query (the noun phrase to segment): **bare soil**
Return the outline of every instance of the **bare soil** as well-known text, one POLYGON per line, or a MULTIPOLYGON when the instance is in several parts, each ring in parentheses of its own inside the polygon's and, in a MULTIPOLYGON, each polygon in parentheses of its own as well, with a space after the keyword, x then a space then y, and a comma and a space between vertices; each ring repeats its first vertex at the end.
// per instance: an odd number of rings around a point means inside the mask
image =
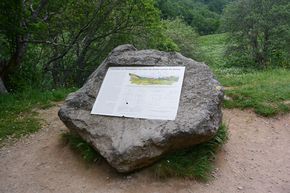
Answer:
POLYGON ((216 168, 212 174, 213 178, 209 182, 205 183, 187 179, 177 179, 159 180, 152 177, 152 173, 147 169, 128 175, 119 175, 105 163, 88 165, 75 153, 67 146, 63 144, 60 138, 61 133, 68 130, 57 117, 58 106, 38 112, 43 121, 43 127, 39 132, 23 138, 10 145, 6 145, 0 149, 0 193, 108 193, 189 193, 233 193, 237 192, 246 193, 290 193, 290 114, 268 119, 257 116, 252 111, 230 110, 224 110, 224 121, 229 125, 230 135, 229 141, 218 154, 215 164, 216 168))

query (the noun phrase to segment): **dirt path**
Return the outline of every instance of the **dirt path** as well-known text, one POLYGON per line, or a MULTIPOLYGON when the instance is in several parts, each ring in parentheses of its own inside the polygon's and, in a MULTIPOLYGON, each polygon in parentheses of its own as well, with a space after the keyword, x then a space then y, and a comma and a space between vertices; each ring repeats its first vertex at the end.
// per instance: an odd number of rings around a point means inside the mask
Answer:
POLYGON ((290 193, 290 114, 274 119, 267 119, 258 117, 250 111, 230 110, 224 110, 224 118, 225 122, 229 123, 230 131, 230 139, 223 149, 218 155, 216 163, 216 169, 212 176, 216 177, 208 183, 202 183, 194 181, 181 179, 173 179, 162 181, 154 179, 146 169, 141 172, 126 176, 118 175, 109 167, 105 164, 89 166, 84 163, 79 156, 72 152, 69 148, 61 143, 60 137, 60 133, 67 130, 57 117, 57 113, 58 107, 54 107, 40 112, 40 116, 47 122, 43 125, 43 129, 37 133, 22 139, 14 144, 3 147, 0 151, 0 193, 7 193, 84 193, 164 193, 233 193, 237 192, 254 193, 290 193))

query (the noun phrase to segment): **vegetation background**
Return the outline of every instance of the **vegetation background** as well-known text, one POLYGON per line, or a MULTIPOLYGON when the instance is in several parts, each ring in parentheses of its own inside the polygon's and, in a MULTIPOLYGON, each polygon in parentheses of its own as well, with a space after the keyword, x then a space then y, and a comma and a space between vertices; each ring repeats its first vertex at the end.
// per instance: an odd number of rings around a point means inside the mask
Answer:
MULTIPOLYGON (((272 116, 290 111, 290 0, 137 0, 27 0, 1 0, 0 5, 0 140, 12 137, 19 137, 25 134, 35 131, 40 128, 40 124, 33 109, 50 107, 54 101, 62 101, 68 93, 82 86, 89 74, 93 72, 112 49, 118 45, 128 43, 133 44, 140 49, 157 49, 167 51, 177 51, 188 57, 207 63, 214 72, 217 78, 225 87, 226 98, 224 108, 251 108, 257 113, 264 116, 272 116)), ((176 167, 181 166, 177 163, 158 172, 176 171, 176 167)), ((171 158, 176 161, 176 156, 171 158)), ((200 169, 202 165, 195 168, 200 169)))

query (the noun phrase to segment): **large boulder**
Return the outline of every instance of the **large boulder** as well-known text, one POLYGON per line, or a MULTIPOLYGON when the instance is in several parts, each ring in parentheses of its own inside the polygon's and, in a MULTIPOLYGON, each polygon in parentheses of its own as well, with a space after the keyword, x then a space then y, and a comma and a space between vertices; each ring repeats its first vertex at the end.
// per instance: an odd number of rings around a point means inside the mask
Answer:
POLYGON ((59 112, 59 117, 70 130, 77 133, 94 147, 108 162, 112 166, 120 172, 129 172, 151 164, 167 153, 192 146, 210 140, 216 133, 221 123, 222 119, 221 105, 223 98, 223 91, 221 86, 214 77, 208 66, 185 57, 178 53, 171 53, 154 50, 138 50, 131 45, 121 45, 114 49, 110 54, 88 79, 81 89, 69 95, 59 112), (94 103, 109 65, 115 65, 120 66, 131 64, 138 65, 173 66, 186 66, 185 74, 177 116, 174 121, 158 120, 150 120, 134 118, 115 117, 95 115, 90 114, 94 103))

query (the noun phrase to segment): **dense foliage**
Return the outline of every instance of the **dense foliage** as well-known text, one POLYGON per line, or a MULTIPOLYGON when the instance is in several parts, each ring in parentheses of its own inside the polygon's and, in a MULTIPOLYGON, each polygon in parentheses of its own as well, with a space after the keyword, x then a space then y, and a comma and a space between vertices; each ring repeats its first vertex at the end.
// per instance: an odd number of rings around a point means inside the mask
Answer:
POLYGON ((178 18, 174 20, 164 20, 163 23, 165 26, 165 35, 172 39, 175 44, 177 45, 176 50, 182 53, 184 56, 192 58, 197 58, 198 56, 198 43, 197 37, 198 39, 198 34, 195 32, 193 28, 187 25, 184 21, 179 18, 178 18))
POLYGON ((247 67, 252 66, 261 68, 265 68, 269 66, 277 66, 290 67, 290 4, 289 0, 238 0, 228 5, 223 16, 224 28, 228 33, 229 37, 228 49, 226 54, 228 57, 230 64, 247 67))
MULTIPOLYGON (((138 48, 155 48, 168 51, 179 51, 186 56, 199 60, 206 55, 197 41, 198 35, 216 33, 221 30, 226 30, 228 35, 228 48, 226 54, 227 64, 248 67, 257 67, 278 66, 289 67, 290 55, 290 8, 288 0, 234 0, 139 0, 81 0, 77 1, 69 0, 37 0, 33 1, 17 0, 2 0, 0 6, 0 93, 2 88, 2 79, 10 91, 24 90, 28 87, 48 89, 62 87, 81 86, 88 76, 100 63, 115 46, 126 43, 132 43, 138 48), (220 28, 221 20, 224 25, 220 28)), ((209 64, 220 63, 211 60, 209 64)))
POLYGON ((154 5, 154 0, 143 0, 139 1, 131 0, 95 0, 91 1, 83 0, 78 1, 68 0, 41 0, 35 1, 13 0, 5 0, 0 2, 0 36, 1 46, 0 61, 0 75, 6 85, 10 88, 21 88, 26 86, 47 87, 45 88, 64 86, 81 85, 89 74, 96 66, 108 53, 114 47, 123 43, 132 43, 141 48, 145 47, 158 48, 168 50, 175 50, 174 45, 171 40, 164 36, 158 10, 154 5))
POLYGON ((218 29, 220 24, 220 14, 226 4, 230 0, 178 0, 180 1, 172 0, 158 0, 157 6, 161 11, 163 19, 173 19, 177 17, 183 18, 186 23, 191 26, 198 31, 198 33, 202 35, 215 33, 218 29))

